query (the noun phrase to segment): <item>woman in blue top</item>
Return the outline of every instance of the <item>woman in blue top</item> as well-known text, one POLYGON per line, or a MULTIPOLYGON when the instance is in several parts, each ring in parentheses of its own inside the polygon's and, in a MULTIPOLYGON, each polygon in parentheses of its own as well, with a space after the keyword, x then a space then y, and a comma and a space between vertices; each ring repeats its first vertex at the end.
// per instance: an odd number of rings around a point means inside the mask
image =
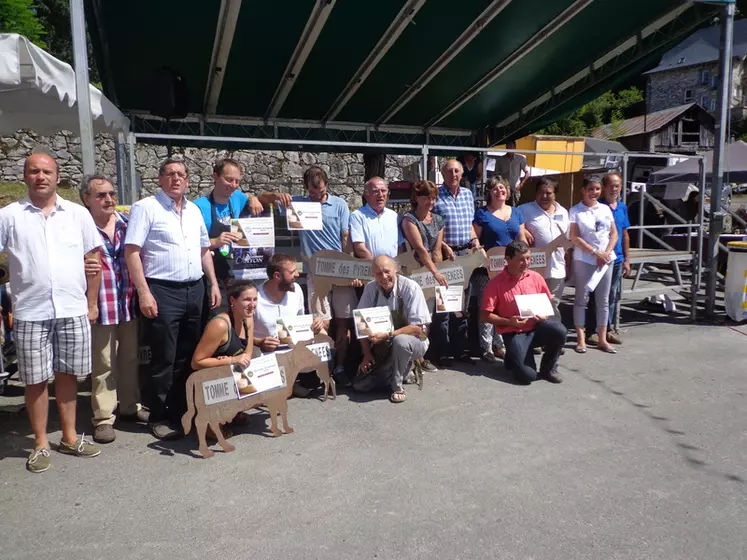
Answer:
MULTIPOLYGON (((507 204, 507 200, 510 190, 507 181, 498 175, 487 180, 486 187, 487 200, 486 206, 476 209, 473 225, 480 243, 486 251, 498 246, 505 246, 515 240, 526 242, 526 235, 523 216, 520 210, 507 204)), ((481 323, 479 327, 480 333, 480 344, 483 360, 492 363, 497 361, 496 353, 502 359, 505 354, 502 337, 496 334, 493 326, 487 323, 481 323)), ((479 305, 482 299, 483 293, 489 279, 486 269, 479 269, 473 277, 474 287, 479 305)))

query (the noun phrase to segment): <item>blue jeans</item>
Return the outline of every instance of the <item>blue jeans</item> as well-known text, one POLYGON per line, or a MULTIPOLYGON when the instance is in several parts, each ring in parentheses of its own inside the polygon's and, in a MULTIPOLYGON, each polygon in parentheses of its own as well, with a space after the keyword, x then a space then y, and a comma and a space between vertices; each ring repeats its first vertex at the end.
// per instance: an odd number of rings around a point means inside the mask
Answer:
POLYGON ((506 368, 513 373, 519 381, 528 383, 537 380, 538 374, 533 348, 543 347, 544 351, 539 371, 539 376, 546 375, 555 369, 562 349, 566 343, 567 329, 558 321, 543 321, 532 331, 521 333, 512 333, 502 334, 506 350, 504 361, 506 368))
MULTIPOLYGON (((614 327, 615 318, 620 305, 622 283, 623 261, 615 262, 612 267, 612 273, 608 305, 609 310, 608 321, 608 328, 614 327)), ((597 329, 597 324, 595 310, 595 293, 591 291, 586 311, 585 330, 588 335, 595 333, 597 329)))

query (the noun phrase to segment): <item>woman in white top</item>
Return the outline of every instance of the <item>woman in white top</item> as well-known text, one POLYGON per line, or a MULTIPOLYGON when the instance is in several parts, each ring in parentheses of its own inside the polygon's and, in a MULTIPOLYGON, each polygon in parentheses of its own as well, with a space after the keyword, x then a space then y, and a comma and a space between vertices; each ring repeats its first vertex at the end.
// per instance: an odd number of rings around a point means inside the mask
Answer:
POLYGON ((609 294, 612 275, 612 267, 608 265, 615 260, 614 248, 618 237, 613 215, 609 207, 598 202, 602 189, 599 179, 586 179, 582 191, 582 201, 570 209, 570 238, 574 246, 573 267, 576 291, 573 314, 577 337, 576 353, 586 353, 586 345, 584 325, 585 319, 585 312, 589 297, 589 292, 586 287, 596 272, 602 275, 593 290, 595 294, 599 344, 599 349, 608 353, 616 353, 615 349, 607 342, 607 325, 609 310, 609 294))

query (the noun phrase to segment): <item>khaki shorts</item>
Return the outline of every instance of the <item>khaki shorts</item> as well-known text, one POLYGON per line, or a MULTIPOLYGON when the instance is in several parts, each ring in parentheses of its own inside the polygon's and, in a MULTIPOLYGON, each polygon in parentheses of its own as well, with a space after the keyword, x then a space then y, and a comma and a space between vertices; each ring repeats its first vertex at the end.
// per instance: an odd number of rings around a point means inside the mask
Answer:
POLYGON ((334 287, 329 294, 325 294, 324 297, 315 302, 314 299, 314 287, 312 278, 307 276, 308 308, 315 317, 320 317, 324 320, 330 320, 333 316, 336 318, 349 318, 353 316, 353 311, 356 307, 358 302, 354 288, 338 286, 334 287))

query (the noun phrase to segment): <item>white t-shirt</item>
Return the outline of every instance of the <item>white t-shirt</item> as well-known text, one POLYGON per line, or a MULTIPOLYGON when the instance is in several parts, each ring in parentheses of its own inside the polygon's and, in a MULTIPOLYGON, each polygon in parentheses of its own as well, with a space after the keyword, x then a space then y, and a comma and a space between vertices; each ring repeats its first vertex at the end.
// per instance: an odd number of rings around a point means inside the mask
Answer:
POLYGON ((0 211, 0 251, 6 250, 9 256, 10 283, 14 318, 23 321, 38 321, 87 315, 88 309, 86 294, 87 284, 84 268, 84 255, 103 245, 101 237, 90 214, 84 207, 68 201, 57 195, 55 206, 45 220, 42 210, 33 205, 29 198, 8 205, 0 211))
MULTIPOLYGON (((614 220, 612 212, 608 205, 598 203, 593 207, 586 206, 583 202, 579 203, 571 208, 569 216, 570 222, 577 224, 580 237, 588 243, 597 251, 603 252, 607 249, 614 220)), ((574 248, 574 259, 591 264, 596 264, 596 258, 588 252, 574 248)), ((612 254, 613 262, 616 255, 612 254)))
MULTIPOLYGON (((534 238, 534 247, 540 249, 544 248, 561 235, 568 237, 570 225, 568 211, 556 202, 554 213, 548 213, 535 201, 519 206, 525 220, 524 225, 534 238)), ((551 268, 548 272, 548 277, 558 279, 566 277, 565 262, 565 248, 561 247, 554 251, 550 259, 551 268)))
POLYGON ((258 289, 258 297, 257 306, 254 313, 254 337, 261 338, 277 335, 277 326, 276 319, 280 317, 290 317, 304 314, 304 298, 302 289, 298 283, 294 283, 294 291, 286 292, 285 296, 279 304, 272 302, 268 297, 265 291, 264 282, 258 289))

